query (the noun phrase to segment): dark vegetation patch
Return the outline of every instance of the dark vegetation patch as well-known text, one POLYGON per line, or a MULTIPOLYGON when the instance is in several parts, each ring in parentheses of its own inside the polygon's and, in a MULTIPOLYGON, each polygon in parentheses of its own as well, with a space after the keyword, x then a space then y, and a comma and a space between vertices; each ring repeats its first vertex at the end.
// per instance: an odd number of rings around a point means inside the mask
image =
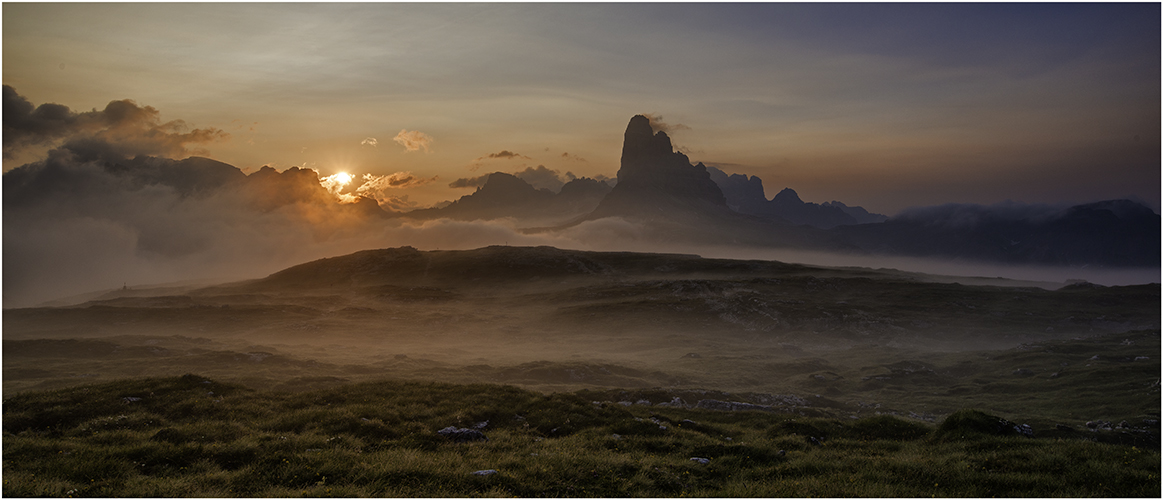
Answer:
POLYGON ((21 393, 3 401, 4 496, 349 496, 686 496, 920 496, 1086 496, 1159 497, 1158 421, 1154 425, 1156 447, 1102 443, 1098 436, 1117 434, 1115 430, 1076 431, 1072 437, 1026 437, 1002 417, 975 410, 956 411, 937 425, 886 415, 850 420, 761 411, 718 411, 660 404, 620 404, 605 397, 676 398, 664 392, 589 391, 544 395, 508 386, 386 381, 335 385, 323 390, 293 393, 257 391, 194 376, 125 380, 53 391, 21 393), (477 434, 485 439, 457 440, 447 436, 477 434))

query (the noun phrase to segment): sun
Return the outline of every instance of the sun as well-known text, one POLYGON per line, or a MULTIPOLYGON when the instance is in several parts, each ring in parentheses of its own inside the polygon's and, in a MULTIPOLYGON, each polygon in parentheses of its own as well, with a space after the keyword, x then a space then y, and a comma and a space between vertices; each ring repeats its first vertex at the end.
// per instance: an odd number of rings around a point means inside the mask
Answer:
POLYGON ((337 184, 341 186, 345 186, 352 181, 352 176, 345 172, 340 172, 334 175, 334 179, 337 184))

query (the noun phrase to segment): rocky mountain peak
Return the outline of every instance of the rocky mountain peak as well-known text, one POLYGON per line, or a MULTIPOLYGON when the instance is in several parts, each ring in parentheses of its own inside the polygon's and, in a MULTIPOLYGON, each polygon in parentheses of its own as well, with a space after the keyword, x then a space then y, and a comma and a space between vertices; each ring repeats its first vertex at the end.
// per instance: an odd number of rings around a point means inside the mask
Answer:
POLYGON ((687 155, 674 151, 670 138, 662 131, 654 132, 648 118, 638 114, 630 120, 625 133, 618 182, 601 204, 598 211, 602 215, 641 213, 643 209, 653 213, 667 208, 684 207, 707 203, 726 208, 726 201, 721 189, 712 181, 704 165, 691 165, 687 155))
POLYGON ((804 203, 793 189, 789 188, 783 188, 772 200, 772 202, 778 204, 792 204, 799 205, 804 203))

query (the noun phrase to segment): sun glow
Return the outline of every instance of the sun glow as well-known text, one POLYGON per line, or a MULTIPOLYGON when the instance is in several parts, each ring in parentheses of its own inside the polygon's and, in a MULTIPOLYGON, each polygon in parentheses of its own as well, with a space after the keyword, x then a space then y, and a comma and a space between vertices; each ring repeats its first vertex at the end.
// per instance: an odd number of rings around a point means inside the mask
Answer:
POLYGON ((353 203, 357 201, 358 197, 350 193, 342 193, 343 190, 353 181, 354 177, 346 172, 341 172, 320 178, 320 185, 337 198, 340 203, 353 203))

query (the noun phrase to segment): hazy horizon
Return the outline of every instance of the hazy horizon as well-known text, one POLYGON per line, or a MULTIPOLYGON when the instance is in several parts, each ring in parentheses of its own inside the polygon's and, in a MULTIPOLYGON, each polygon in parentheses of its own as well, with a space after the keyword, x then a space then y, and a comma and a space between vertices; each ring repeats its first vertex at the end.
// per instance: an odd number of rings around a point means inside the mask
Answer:
MULTIPOLYGON (((890 216, 921 207, 955 204, 1060 208, 1079 203, 1128 198, 1160 211, 1159 5, 539 4, 4 4, 4 8, 4 149, 5 197, 4 307, 24 305, 125 285, 260 277, 302 262, 373 248, 467 249, 490 245, 548 245, 574 249, 673 252, 684 245, 649 240, 639 222, 617 217, 588 222, 553 233, 525 234, 523 221, 405 220, 369 218, 359 195, 397 213, 440 205, 472 193, 490 172, 514 173, 538 188, 556 190, 573 177, 615 179, 627 118, 642 113, 693 162, 763 179, 767 200, 787 186, 812 203, 836 201, 890 216), (210 161, 194 179, 163 172, 164 161, 199 156, 225 162, 257 182, 210 161)), ((817 264, 899 268, 910 271, 1056 281, 1078 278, 1106 284, 1159 281, 1158 270, 1042 269, 964 262, 726 247, 707 251, 717 256, 758 255, 817 264)))
MULTIPOLYGON (((448 185, 493 171, 516 172, 532 168, 591 177, 616 175, 621 131, 629 116, 648 112, 692 161, 763 178, 770 197, 786 186, 815 203, 837 200, 891 216, 908 207, 952 203, 1080 203, 1131 196, 1160 211, 1159 5, 1151 4, 915 4, 44 4, 8 3, 4 7, 4 83, 34 104, 58 103, 80 114, 126 98, 152 111, 154 124, 175 135, 166 154, 209 156, 251 173, 268 164, 280 171, 294 166, 315 169, 322 178, 342 172, 391 179, 381 196, 401 208, 421 208, 469 194, 472 186, 453 188, 448 185)), ((53 141, 5 141, 4 172, 40 158, 63 138, 53 141)))

